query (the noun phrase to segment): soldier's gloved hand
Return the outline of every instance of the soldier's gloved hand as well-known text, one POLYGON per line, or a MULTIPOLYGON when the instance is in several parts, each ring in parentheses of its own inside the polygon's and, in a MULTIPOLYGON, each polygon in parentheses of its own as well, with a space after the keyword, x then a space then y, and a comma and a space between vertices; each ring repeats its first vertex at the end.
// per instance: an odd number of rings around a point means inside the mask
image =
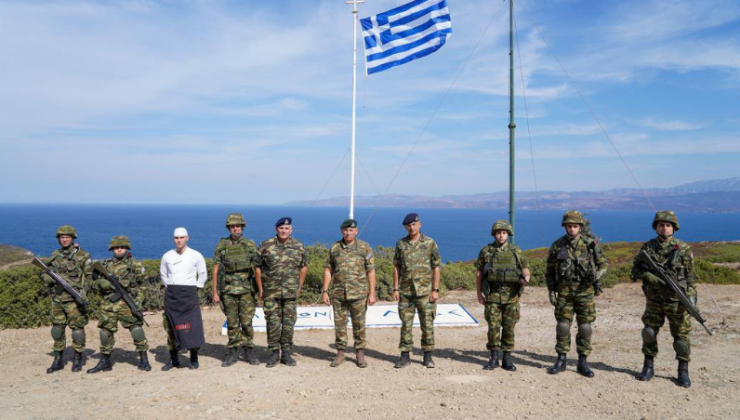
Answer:
POLYGON ((106 279, 101 277, 97 281, 96 279, 98 289, 99 289, 103 291, 109 291, 113 290, 113 287, 111 283, 106 279))
POLYGON ((665 283, 662 279, 655 275, 649 272, 646 272, 643 276, 643 283, 655 286, 661 286, 665 285, 665 283))
POLYGON ((52 277, 45 273, 44 273, 40 275, 42 279, 46 284, 47 286, 51 286, 55 284, 55 282, 52 277))
POLYGON ((553 290, 549 291, 549 300, 552 306, 556 306, 557 302, 557 292, 553 290))
POLYGON ((603 292, 600 282, 598 282, 598 281, 594 283, 595 296, 600 296, 603 292))
POLYGON ((686 295, 689 300, 694 307, 698 306, 697 305, 698 299, 698 295, 696 290, 693 286, 689 286, 686 291, 686 295))

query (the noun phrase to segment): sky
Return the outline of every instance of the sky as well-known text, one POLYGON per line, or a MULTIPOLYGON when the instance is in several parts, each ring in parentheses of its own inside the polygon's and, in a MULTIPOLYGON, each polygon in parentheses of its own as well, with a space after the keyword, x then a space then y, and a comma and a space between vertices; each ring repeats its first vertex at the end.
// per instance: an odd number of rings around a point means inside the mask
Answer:
MULTIPOLYGON (((0 11, 0 203, 274 204, 349 195, 353 13, 343 0, 203 1, 49 1, 3 0, 0 11)), ((667 187, 700 180, 736 177, 740 151, 740 1, 629 0, 595 2, 591 0, 515 0, 518 47, 516 56, 516 177, 518 190, 595 190, 667 187)), ((362 45, 358 41, 357 134, 357 195, 414 194, 434 196, 508 190, 509 50, 508 4, 501 0, 448 0, 454 33, 445 46, 432 55, 365 78, 362 45)), ((369 0, 359 6, 360 19, 395 7, 406 0, 369 0)))

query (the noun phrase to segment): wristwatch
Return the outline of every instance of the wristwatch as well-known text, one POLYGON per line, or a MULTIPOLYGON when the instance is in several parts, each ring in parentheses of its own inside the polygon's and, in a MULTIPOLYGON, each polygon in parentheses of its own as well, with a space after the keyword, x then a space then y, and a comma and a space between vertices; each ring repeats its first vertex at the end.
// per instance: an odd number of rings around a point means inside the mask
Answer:
POLYGON ((438 289, 432 289, 432 292, 436 292, 439 293, 440 291, 440 289, 436 288, 438 289))
POLYGON ((395 288, 391 291, 396 292, 400 291, 399 290, 398 288, 395 288))
POLYGON ((326 293, 328 294, 328 290, 322 289, 320 290, 321 294, 326 293))

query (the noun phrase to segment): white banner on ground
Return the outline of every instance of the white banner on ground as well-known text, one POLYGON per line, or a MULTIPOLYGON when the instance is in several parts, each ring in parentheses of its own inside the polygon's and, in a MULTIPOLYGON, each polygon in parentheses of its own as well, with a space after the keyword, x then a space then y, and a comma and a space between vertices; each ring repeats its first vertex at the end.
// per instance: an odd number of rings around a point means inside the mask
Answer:
MULTIPOLYGON (((302 306, 297 308, 298 316, 295 329, 333 329, 335 325, 332 306, 302 306)), ((462 304, 438 304, 434 325, 442 327, 453 326, 464 326, 477 327, 479 323, 476 318, 472 316, 462 304)), ((394 304, 382 304, 368 307, 366 318, 366 328, 401 328, 401 321, 398 314, 398 306, 394 304)), ((266 327, 263 308, 258 307, 253 322, 253 330, 264 332, 266 327)), ((223 322, 222 335, 227 335, 227 323, 223 322)), ((414 327, 419 327, 418 315, 414 316, 414 327)), ((351 323, 348 319, 349 328, 351 328, 351 323)))

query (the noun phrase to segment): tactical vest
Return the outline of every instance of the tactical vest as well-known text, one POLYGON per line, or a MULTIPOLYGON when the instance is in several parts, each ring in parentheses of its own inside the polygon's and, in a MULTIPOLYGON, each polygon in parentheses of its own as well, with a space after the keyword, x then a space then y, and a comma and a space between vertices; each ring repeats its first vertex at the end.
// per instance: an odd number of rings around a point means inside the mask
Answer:
POLYGON ((487 281, 495 283, 519 283, 522 272, 519 266, 517 258, 513 249, 497 249, 492 252, 488 260, 489 270, 487 274, 487 281))
POLYGON ((109 259, 104 262, 105 267, 116 277, 123 288, 133 297, 135 297, 138 286, 136 279, 137 275, 134 264, 134 260, 130 257, 126 257, 126 265, 116 264, 118 262, 115 258, 109 259))
POLYGON ((586 243, 586 251, 577 256, 571 256, 568 244, 564 241, 556 253, 557 264, 556 265, 556 278, 559 284, 578 284, 582 282, 589 282, 593 281, 594 269, 595 264, 594 262, 595 242, 589 238, 581 237, 586 243))
POLYGON ((221 259, 220 263, 224 269, 226 274, 229 274, 246 271, 253 268, 253 259, 255 250, 251 248, 246 240, 234 243, 227 239, 227 244, 221 251, 221 259))
MULTIPOLYGON (((67 280, 73 288, 80 290, 83 285, 81 279, 84 275, 82 268, 76 257, 80 249, 75 247, 69 254, 65 255, 59 250, 55 251, 48 263, 58 274, 67 280)), ((56 284, 54 292, 58 295, 64 294, 65 292, 62 286, 58 284, 56 284)))
POLYGON ((649 249, 651 256, 656 262, 664 267, 668 275, 672 277, 679 285, 685 289, 687 286, 687 279, 686 274, 687 270, 686 266, 684 266, 679 245, 677 243, 675 246, 667 256, 657 255, 658 249, 650 248, 649 249))

